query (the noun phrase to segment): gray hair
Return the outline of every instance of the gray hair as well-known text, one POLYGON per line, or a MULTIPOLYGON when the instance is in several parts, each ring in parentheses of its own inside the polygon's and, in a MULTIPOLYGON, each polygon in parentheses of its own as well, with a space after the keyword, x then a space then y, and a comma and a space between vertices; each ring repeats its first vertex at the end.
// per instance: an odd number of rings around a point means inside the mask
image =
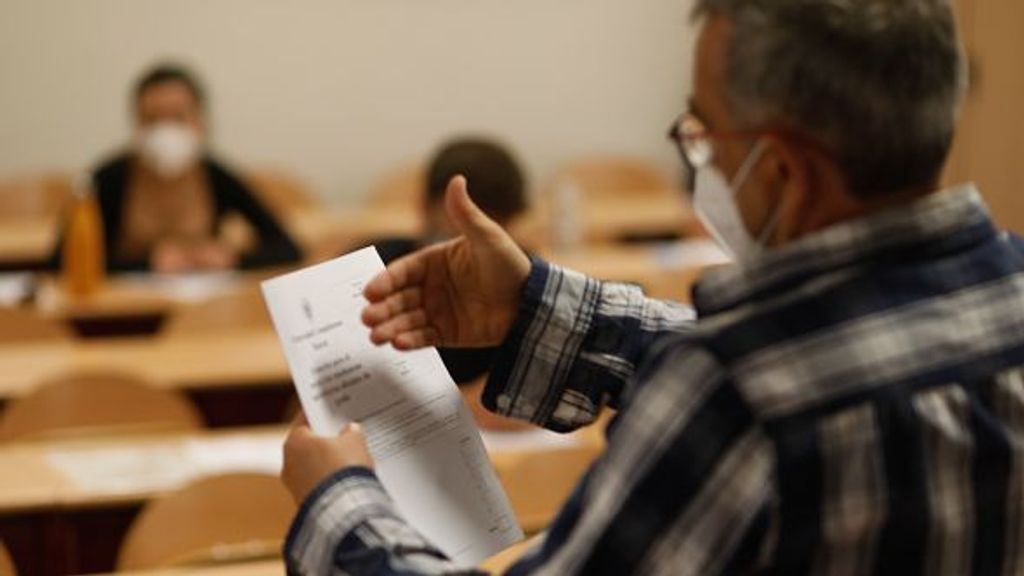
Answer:
POLYGON ((727 105, 742 128, 784 127, 814 140, 828 148, 844 172, 851 190, 866 197, 921 187, 937 181, 950 149, 957 117, 966 86, 966 66, 949 0, 697 0, 694 17, 722 15, 733 24, 733 37, 727 53, 727 105))

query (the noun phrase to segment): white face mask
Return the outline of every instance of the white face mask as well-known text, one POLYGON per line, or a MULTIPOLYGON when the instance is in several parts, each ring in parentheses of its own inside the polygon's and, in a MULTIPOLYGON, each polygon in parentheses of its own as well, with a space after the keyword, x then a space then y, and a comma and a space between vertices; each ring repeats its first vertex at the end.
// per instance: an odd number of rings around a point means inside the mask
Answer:
POLYGON ((137 135, 136 146, 141 159, 160 176, 169 179, 179 176, 197 160, 201 153, 201 144, 199 136, 193 129, 180 124, 169 122, 163 122, 142 130, 137 135))
POLYGON ((719 169, 711 162, 697 168, 693 204, 695 212, 719 245, 737 261, 741 263, 746 262, 760 254, 766 241, 774 231, 780 214, 777 210, 756 240, 752 237, 743 220, 736 201, 736 195, 746 182, 764 152, 765 147, 763 141, 759 141, 754 147, 730 184, 719 169))

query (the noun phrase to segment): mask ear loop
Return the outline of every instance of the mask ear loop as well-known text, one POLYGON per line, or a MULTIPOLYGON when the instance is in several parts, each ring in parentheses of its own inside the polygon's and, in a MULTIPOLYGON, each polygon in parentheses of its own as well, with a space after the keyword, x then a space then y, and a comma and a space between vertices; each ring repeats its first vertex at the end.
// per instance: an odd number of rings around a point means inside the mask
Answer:
MULTIPOLYGON (((764 139, 759 139, 755 144, 751 151, 738 171, 730 186, 734 195, 738 193, 741 188, 746 182, 756 165, 761 159, 767 147, 767 145, 764 139)), ((763 248, 768 239, 774 232, 781 218, 781 207, 777 207, 759 235, 756 242, 759 248, 763 248)))

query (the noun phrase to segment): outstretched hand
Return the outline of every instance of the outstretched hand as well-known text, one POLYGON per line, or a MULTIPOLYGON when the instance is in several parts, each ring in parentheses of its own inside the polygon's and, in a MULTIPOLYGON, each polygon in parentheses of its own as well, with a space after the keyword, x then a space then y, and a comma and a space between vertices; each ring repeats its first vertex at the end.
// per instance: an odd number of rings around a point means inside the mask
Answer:
POLYGON ((486 216, 470 199, 465 177, 457 176, 450 181, 446 194, 446 209, 460 236, 450 241, 423 249, 396 261, 367 285, 364 294, 370 303, 363 312, 362 319, 371 330, 371 340, 378 345, 390 343, 397 349, 408 350, 430 346, 461 347, 483 347, 497 345, 504 340, 518 312, 522 289, 531 268, 530 260, 502 227, 486 216))

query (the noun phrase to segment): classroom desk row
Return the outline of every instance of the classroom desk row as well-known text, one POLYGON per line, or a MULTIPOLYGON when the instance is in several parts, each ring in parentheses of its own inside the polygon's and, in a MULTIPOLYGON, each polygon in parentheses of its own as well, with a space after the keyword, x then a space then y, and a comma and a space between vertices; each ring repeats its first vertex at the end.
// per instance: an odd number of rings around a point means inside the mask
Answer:
MULTIPOLYGON (((348 251, 360 243, 383 237, 420 235, 423 225, 418 205, 402 206, 390 205, 343 209, 305 209, 284 215, 284 225, 311 259, 320 259, 348 251)), ((693 215, 677 191, 638 191, 588 199, 580 204, 579 224, 583 241, 588 243, 614 241, 625 237, 679 237, 692 227, 693 215)), ((35 268, 46 262, 53 250, 59 221, 54 216, 31 219, 0 219, 0 269, 35 268)), ((552 221, 543 208, 530 213, 521 224, 524 235, 547 236, 552 221)), ((530 243, 544 245, 544 239, 539 241, 530 243)))
MULTIPOLYGON (((179 308, 214 297, 253 288, 261 281, 289 270, 281 268, 247 272, 218 272, 169 276, 138 274, 125 274, 109 277, 98 293, 85 297, 72 297, 62 292, 56 277, 43 277, 34 284, 35 307, 41 315, 64 321, 98 321, 122 318, 154 318, 158 320, 179 308)), ((694 273, 707 266, 722 263, 727 259, 708 239, 687 241, 638 244, 610 244, 587 246, 571 249, 539 248, 535 253, 550 261, 602 279, 633 282, 644 285, 654 297, 685 299, 694 274, 682 274, 687 280, 679 283, 680 273, 694 273), (674 288, 668 286, 669 281, 678 283, 674 288)))
POLYGON ((236 426, 283 421, 285 407, 292 395, 291 379, 275 333, 270 328, 263 330, 213 334, 191 334, 186 337, 168 337, 26 342, 0 346, 0 402, 27 394, 46 379, 71 372, 99 369, 118 370, 140 375, 160 387, 182 390, 195 402, 210 426, 236 426))
MULTIPOLYGON (((255 327, 138 337, 27 341, 0 345, 0 403, 27 394, 46 379, 68 372, 100 368, 124 370, 152 380, 157 386, 181 390, 191 397, 211 426, 235 426, 280 422, 292 397, 291 379, 276 336, 269 324, 255 327)), ((597 277, 641 284, 651 296, 688 301, 690 287, 704 266, 722 261, 722 254, 704 241, 679 244, 594 247, 578 251, 541 253, 550 260, 597 277)), ((40 298, 39 306, 49 315, 56 317, 116 318, 141 314, 167 315, 201 296, 187 282, 171 290, 130 279, 112 279, 100 294, 86 301, 63 302, 40 298)), ((227 280, 251 287, 261 276, 240 274, 227 280)), ((217 294, 221 293, 218 282, 212 282, 217 294)))
MULTIPOLYGON (((0 447, 0 521, 0 537, 6 544, 23 574, 50 575, 110 571, 123 536, 144 503, 206 475, 238 471, 279 473, 281 462, 281 444, 287 429, 277 426, 230 431, 20 443, 0 447)), ((567 436, 539 430, 520 432, 484 432, 484 442, 524 531, 535 532, 546 526, 602 446, 601 431, 596 426, 567 436)))

